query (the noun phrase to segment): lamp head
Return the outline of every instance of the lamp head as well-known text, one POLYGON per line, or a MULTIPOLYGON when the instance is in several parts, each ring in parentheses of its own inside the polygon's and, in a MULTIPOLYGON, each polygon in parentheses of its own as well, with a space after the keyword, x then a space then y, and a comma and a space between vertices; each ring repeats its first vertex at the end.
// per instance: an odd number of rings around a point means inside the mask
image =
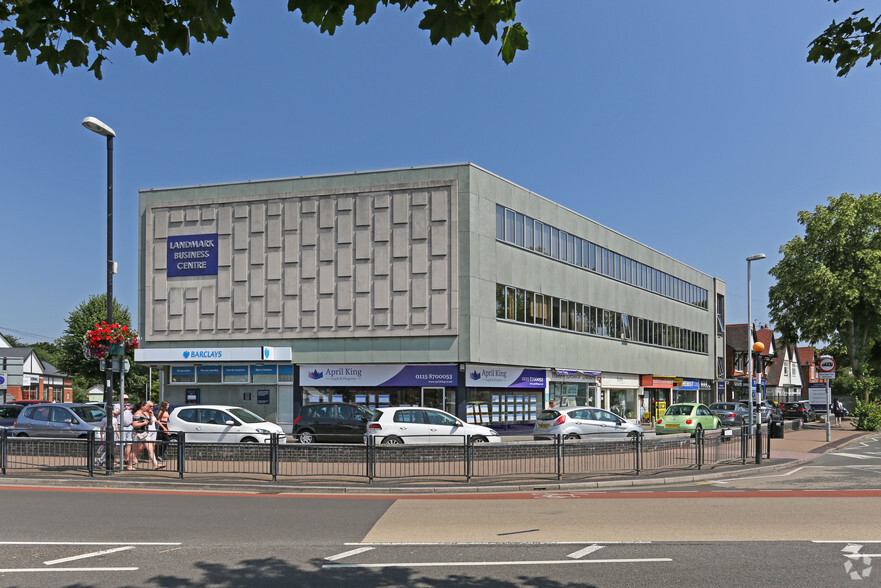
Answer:
POLYGON ((100 120, 94 117, 85 117, 82 122, 82 125, 86 128, 98 134, 108 137, 116 137, 115 132, 110 127, 100 120))
POLYGON ((754 255, 753 255, 746 258, 746 261, 750 262, 759 260, 767 258, 766 257, 766 255, 762 253, 754 255))

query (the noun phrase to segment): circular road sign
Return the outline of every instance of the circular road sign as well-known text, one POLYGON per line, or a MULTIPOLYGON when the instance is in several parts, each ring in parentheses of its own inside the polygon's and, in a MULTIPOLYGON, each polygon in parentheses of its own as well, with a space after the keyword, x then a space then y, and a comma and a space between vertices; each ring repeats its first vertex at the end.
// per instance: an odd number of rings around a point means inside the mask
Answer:
POLYGON ((818 369, 823 372, 830 372, 835 371, 836 367, 836 363, 834 359, 830 356, 822 356, 818 364, 818 369))

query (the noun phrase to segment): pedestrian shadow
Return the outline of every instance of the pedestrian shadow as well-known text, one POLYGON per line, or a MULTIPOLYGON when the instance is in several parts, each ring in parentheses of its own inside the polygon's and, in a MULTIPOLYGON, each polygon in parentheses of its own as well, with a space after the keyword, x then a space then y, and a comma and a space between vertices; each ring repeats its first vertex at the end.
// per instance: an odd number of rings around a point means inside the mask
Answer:
MULTIPOLYGON (((196 572, 190 577, 168 574, 157 575, 148 579, 145 585, 164 588, 199 587, 208 586, 222 588, 264 588, 297 586, 299 588, 353 586, 365 587, 376 586, 421 586, 433 588, 521 588, 525 587, 546 588, 597 588, 583 582, 565 583, 540 575, 519 575, 514 581, 484 576, 469 576, 458 573, 434 577, 426 576, 419 570, 405 567, 376 569, 362 568, 321 568, 328 563, 325 559, 316 558, 303 565, 297 565, 272 556, 267 558, 243 560, 234 565, 198 562, 194 564, 196 572)), ((70 585, 70 588, 78 588, 84 585, 70 585)))

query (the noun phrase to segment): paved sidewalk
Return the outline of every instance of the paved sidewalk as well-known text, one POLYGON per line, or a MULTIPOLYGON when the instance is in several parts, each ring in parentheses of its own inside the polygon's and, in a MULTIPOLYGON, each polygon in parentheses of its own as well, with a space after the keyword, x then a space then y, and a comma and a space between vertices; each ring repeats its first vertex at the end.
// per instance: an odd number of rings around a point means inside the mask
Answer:
POLYGON ((826 425, 822 422, 806 424, 787 422, 783 439, 771 439, 771 458, 758 465, 754 463, 712 466, 702 470, 691 469, 644 472, 639 475, 615 473, 593 475, 583 480, 558 480, 537 476, 526 476, 522 479, 481 479, 467 482, 463 479, 413 479, 375 480, 371 485, 364 477, 295 479, 281 476, 275 483, 265 474, 242 474, 210 473, 188 474, 180 480, 175 472, 134 471, 118 472, 111 476, 99 475, 91 478, 86 474, 67 471, 47 471, 24 472, 9 470, 7 476, 0 476, 0 487, 50 486, 140 491, 241 492, 264 494, 322 494, 335 493, 368 495, 481 493, 604 490, 665 485, 679 485, 700 481, 754 474, 758 471, 773 471, 791 468, 807 462, 865 436, 881 435, 854 430, 848 420, 841 428, 831 428, 831 441, 826 442, 826 425))

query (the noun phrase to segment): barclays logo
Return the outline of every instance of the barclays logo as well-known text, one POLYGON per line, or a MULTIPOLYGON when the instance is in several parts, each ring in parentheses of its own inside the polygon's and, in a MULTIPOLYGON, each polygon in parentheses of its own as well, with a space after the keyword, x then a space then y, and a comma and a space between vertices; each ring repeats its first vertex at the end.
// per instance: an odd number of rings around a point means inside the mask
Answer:
POLYGON ((190 356, 189 351, 184 351, 183 354, 183 358, 186 359, 190 356))
POLYGON ((269 349, 265 348, 264 347, 263 354, 265 359, 268 359, 270 355, 270 353, 269 349))

